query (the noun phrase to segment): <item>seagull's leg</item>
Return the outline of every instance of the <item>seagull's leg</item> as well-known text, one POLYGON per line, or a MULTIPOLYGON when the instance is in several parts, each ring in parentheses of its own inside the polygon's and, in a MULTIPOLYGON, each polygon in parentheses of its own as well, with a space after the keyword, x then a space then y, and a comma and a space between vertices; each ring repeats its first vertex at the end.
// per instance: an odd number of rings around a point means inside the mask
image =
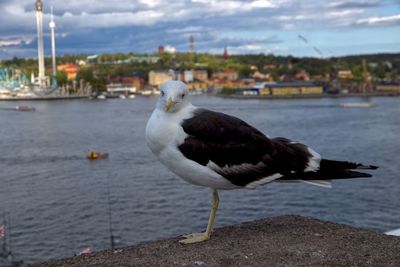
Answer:
POLYGON ((216 214, 219 204, 219 200, 218 191, 214 189, 213 193, 212 206, 206 231, 207 232, 199 233, 195 233, 187 235, 184 235, 185 239, 179 241, 180 243, 187 244, 201 242, 210 239, 211 234, 213 230, 213 226, 215 221, 216 214))

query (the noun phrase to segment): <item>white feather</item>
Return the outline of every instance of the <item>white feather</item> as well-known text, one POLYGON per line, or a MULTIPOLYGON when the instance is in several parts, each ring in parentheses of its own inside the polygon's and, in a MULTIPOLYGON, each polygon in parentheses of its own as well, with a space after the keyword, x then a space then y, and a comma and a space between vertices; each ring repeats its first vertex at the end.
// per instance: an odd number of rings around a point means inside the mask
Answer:
POLYGON ((315 171, 319 170, 320 166, 321 157, 320 154, 319 154, 312 149, 308 147, 307 146, 308 151, 312 156, 309 160, 307 166, 304 170, 304 172, 315 171))
POLYGON ((269 176, 253 182, 246 185, 246 188, 253 189, 260 185, 267 183, 268 183, 272 182, 283 176, 280 174, 274 174, 270 176, 269 176))

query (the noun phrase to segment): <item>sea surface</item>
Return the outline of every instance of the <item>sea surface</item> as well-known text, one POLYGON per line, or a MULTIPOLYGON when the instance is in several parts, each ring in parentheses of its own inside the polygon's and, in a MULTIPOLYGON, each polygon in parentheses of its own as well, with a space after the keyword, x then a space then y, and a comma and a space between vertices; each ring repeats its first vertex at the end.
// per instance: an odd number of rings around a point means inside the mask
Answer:
MULTIPOLYGON (((175 236, 205 229, 210 209, 211 189, 190 185, 177 177, 158 162, 146 146, 144 136, 145 126, 157 99, 145 97, 132 99, 19 102, 0 102, 0 226, 5 213, 9 213, 12 250, 15 258, 29 263, 72 256, 88 246, 95 251, 110 248, 110 209, 112 229, 117 248, 175 236), (111 154, 108 159, 90 161, 85 158, 88 149, 111 154), (28 105, 36 108, 37 112, 19 112, 1 109, 17 105, 28 105)), ((373 108, 342 108, 341 103, 367 101, 361 98, 340 98, 273 100, 257 100, 225 99, 209 96, 196 96, 191 99, 195 105, 231 114, 243 119, 270 136, 282 136, 308 144, 326 158, 347 160, 378 165, 373 178, 335 181, 332 190, 304 184, 272 184, 252 190, 223 191, 219 194, 221 200, 216 222, 217 227, 286 214, 295 214, 382 231, 400 228, 400 98, 379 97, 367 99, 377 105, 373 108)))

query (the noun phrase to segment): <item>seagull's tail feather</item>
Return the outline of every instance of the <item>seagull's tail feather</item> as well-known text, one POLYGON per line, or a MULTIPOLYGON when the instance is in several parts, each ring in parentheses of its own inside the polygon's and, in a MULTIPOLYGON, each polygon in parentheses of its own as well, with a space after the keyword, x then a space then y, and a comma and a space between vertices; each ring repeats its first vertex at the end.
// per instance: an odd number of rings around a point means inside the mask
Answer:
POLYGON ((358 163, 351 162, 345 161, 340 161, 332 160, 322 159, 320 163, 320 168, 321 170, 326 169, 336 170, 341 169, 348 169, 346 170, 353 169, 376 169, 379 167, 371 165, 366 165, 358 163))
POLYGON ((365 165, 357 163, 343 161, 339 161, 329 160, 322 159, 320 163, 320 167, 318 171, 314 172, 301 172, 293 173, 285 175, 277 180, 283 181, 298 180, 308 181, 319 180, 328 180, 343 179, 360 178, 371 177, 371 174, 352 170, 355 169, 376 169, 379 167, 370 165, 365 165))

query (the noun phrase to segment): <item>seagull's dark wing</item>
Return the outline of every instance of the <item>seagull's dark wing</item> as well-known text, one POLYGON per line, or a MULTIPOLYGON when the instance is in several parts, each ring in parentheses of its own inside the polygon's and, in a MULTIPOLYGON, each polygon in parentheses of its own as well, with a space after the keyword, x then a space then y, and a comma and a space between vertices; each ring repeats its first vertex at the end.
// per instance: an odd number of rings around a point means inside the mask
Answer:
POLYGON ((188 135, 182 144, 179 145, 179 150, 188 158, 202 165, 209 167, 236 185, 241 186, 245 186, 253 182, 259 181, 275 174, 289 174, 295 172, 303 172, 307 167, 312 155, 304 144, 291 142, 290 140, 283 138, 270 139, 259 131, 245 122, 235 117, 224 114, 203 109, 197 109, 192 117, 183 121, 182 124, 183 129, 188 135))

